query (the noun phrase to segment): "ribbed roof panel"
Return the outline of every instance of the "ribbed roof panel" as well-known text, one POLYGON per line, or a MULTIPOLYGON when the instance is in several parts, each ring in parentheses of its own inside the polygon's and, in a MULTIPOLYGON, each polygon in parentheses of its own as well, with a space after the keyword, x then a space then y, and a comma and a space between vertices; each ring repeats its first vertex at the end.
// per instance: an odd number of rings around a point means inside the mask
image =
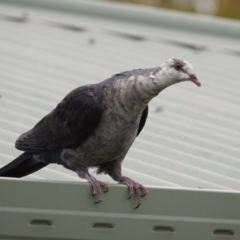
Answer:
MULTIPOLYGON (((183 34, 187 44, 191 41, 193 46, 199 43, 199 39, 204 38, 203 33, 200 37, 196 32, 176 30, 124 22, 108 22, 102 18, 83 16, 73 16, 66 14, 34 10, 2 5, 0 19, 0 166, 4 165, 16 157, 20 152, 14 148, 14 142, 19 135, 32 127, 46 114, 72 89, 85 84, 99 82, 118 72, 131 69, 153 67, 172 57, 177 57, 185 59, 192 63, 202 84, 200 89, 188 82, 176 85, 165 90, 151 102, 149 117, 145 128, 132 147, 123 163, 123 173, 147 185, 217 189, 229 189, 240 190, 240 106, 239 55, 225 49, 236 45, 236 40, 217 36, 206 36, 213 41, 203 41, 204 49, 199 49, 172 43, 180 39, 184 43, 183 34), (27 18, 21 22, 16 17, 21 16, 23 10, 27 12, 27 18), (214 48, 214 39, 219 47, 214 48), (179 39, 175 37, 179 31, 179 39), (132 32, 135 37, 128 35, 132 32), (138 37, 145 36, 145 40, 138 37)), ((51 165, 27 177, 32 178, 81 181, 75 173, 56 165, 51 165)), ((97 176, 101 179, 112 182, 108 176, 97 176)))

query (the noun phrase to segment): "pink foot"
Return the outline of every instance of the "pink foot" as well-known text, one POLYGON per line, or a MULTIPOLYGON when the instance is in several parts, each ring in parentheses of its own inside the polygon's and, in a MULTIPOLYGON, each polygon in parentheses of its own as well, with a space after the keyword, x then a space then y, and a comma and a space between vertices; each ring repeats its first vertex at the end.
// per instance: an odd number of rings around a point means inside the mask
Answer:
POLYGON ((92 186, 93 190, 93 196, 95 196, 96 195, 98 200, 94 203, 99 203, 103 200, 102 198, 102 194, 101 187, 105 188, 104 189, 104 192, 108 192, 109 187, 106 183, 96 180, 94 177, 89 174, 86 178, 92 186))
POLYGON ((134 208, 139 208, 142 202, 142 196, 143 198, 146 194, 147 196, 148 191, 143 185, 136 182, 130 178, 122 176, 122 177, 119 182, 127 185, 129 189, 129 200, 134 194, 135 191, 138 201, 138 203, 136 207, 134 208), (141 192, 142 190, 142 194, 141 192))

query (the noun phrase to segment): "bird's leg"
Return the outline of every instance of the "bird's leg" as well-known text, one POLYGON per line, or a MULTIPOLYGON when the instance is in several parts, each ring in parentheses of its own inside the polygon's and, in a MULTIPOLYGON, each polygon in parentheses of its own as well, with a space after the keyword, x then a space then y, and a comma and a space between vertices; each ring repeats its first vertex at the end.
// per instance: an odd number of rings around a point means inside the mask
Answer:
POLYGON ((86 179, 92 185, 93 191, 93 196, 95 196, 96 195, 98 200, 94 203, 99 203, 103 200, 102 198, 102 194, 101 187, 105 188, 104 189, 104 192, 107 192, 109 188, 109 187, 106 183, 96 180, 96 178, 89 174, 88 169, 84 167, 81 167, 77 169, 77 174, 78 172, 79 177, 86 179))
POLYGON ((135 181, 130 178, 121 175, 121 161, 112 161, 99 166, 98 173, 103 173, 101 172, 107 173, 116 181, 117 181, 120 183, 125 184, 128 186, 129 192, 129 200, 134 194, 135 193, 136 194, 138 201, 138 203, 136 207, 137 208, 141 205, 142 201, 142 196, 143 198, 146 194, 147 196, 148 191, 143 185, 135 181))

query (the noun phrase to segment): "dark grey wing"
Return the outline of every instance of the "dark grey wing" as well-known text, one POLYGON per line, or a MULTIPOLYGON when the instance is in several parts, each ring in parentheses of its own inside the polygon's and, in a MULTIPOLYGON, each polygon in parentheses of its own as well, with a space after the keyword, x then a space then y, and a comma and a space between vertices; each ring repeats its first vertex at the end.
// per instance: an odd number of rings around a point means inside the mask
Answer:
POLYGON ((76 89, 69 93, 57 106, 57 107, 40 121, 36 125, 33 129, 21 135, 17 140, 15 145, 17 149, 28 152, 32 152, 34 153, 46 151, 63 148, 74 148, 78 146, 87 139, 88 136, 91 135, 98 125, 100 121, 102 113, 100 98, 94 87, 93 86, 84 86, 76 89))
POLYGON ((147 105, 144 110, 141 117, 138 130, 137 137, 139 135, 143 128, 146 122, 146 120, 148 116, 148 105, 147 105))

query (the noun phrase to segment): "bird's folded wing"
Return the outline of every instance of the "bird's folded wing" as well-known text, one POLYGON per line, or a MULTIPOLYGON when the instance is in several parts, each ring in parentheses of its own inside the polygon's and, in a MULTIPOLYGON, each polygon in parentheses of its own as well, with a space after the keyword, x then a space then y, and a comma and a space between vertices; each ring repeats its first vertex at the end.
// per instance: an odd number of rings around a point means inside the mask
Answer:
POLYGON ((148 115, 148 105, 147 105, 144 110, 141 117, 138 130, 137 135, 138 136, 141 132, 143 128, 145 125, 148 115))
POLYGON ((78 146, 87 139, 88 136, 91 135, 98 125, 100 121, 102 113, 98 95, 94 87, 90 86, 83 86, 72 91, 59 103, 55 109, 38 122, 34 128, 20 136, 17 140, 15 145, 17 149, 28 152, 34 152, 34 153, 62 148, 74 148, 78 146))

